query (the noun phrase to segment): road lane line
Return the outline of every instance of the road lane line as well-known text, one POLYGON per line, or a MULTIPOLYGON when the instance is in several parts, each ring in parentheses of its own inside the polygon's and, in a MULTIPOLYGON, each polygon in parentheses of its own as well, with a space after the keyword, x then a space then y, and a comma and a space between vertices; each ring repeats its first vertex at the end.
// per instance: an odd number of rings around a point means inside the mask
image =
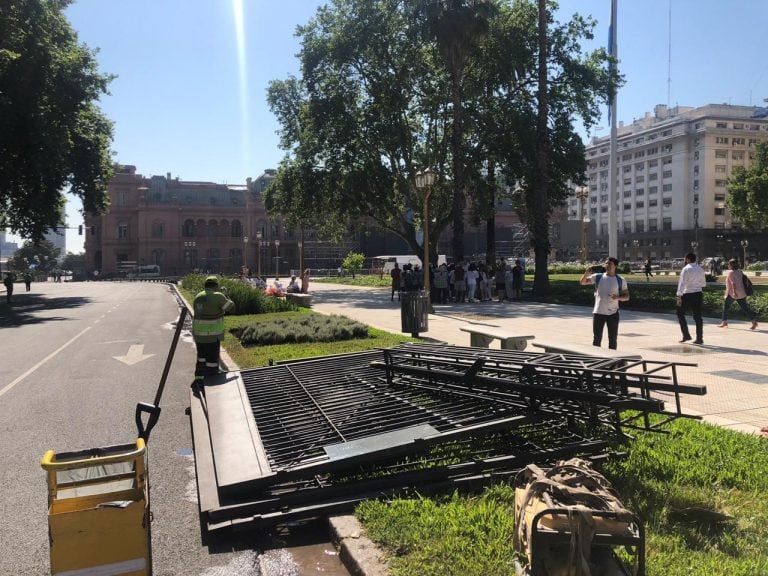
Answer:
POLYGON ((16 379, 0 390, 0 397, 10 390, 16 385, 39 368, 49 360, 55 356, 84 334, 91 329, 91 327, 87 327, 60 347, 16 379))

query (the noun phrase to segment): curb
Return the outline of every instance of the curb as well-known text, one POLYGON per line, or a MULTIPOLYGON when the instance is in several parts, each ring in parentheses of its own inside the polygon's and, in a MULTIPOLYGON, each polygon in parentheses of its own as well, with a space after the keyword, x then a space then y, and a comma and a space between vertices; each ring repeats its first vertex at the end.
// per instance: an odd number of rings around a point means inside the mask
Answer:
POLYGON ((353 576, 388 576, 389 568, 383 552, 366 536, 363 528, 355 516, 351 515, 329 517, 328 522, 332 540, 338 546, 341 561, 353 576))

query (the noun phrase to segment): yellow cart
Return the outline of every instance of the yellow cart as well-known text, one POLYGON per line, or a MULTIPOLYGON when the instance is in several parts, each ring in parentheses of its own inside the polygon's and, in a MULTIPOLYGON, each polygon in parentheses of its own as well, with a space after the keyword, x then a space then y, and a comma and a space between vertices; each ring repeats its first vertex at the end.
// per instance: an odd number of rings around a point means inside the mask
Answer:
POLYGON ((51 449, 43 456, 41 464, 47 473, 50 552, 51 575, 84 576, 89 574, 131 576, 147 576, 152 575, 149 489, 147 476, 146 448, 144 439, 138 438, 134 444, 125 444, 57 454, 51 449))

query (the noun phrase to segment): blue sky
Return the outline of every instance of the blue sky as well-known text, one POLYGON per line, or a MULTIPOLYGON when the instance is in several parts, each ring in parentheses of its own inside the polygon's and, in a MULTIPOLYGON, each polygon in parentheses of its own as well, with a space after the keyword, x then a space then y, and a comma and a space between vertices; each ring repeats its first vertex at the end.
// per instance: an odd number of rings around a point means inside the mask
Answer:
MULTIPOLYGON (((110 88, 111 95, 102 99, 102 109, 115 122, 114 155, 117 162, 136 165, 138 172, 147 175, 170 173, 183 179, 239 184, 278 164, 283 155, 276 134, 278 126, 265 101, 268 81, 298 74, 296 26, 307 22, 324 0, 77 0, 66 13, 82 42, 100 51, 97 57, 101 71, 117 75, 110 88)), ((763 105, 768 95, 768 62, 764 57, 766 44, 762 27, 768 20, 767 0, 746 0, 736 3, 708 0, 618 0, 618 53, 627 83, 618 96, 618 120, 630 123, 658 104, 697 106, 712 103, 763 105), (671 37, 669 42, 669 9, 671 1, 671 37)), ((593 46, 607 43, 611 0, 561 0, 559 20, 575 12, 592 15, 598 22, 593 46)), ((82 251, 82 239, 75 230, 68 233, 68 251, 82 251)), ((71 226, 80 222, 76 202, 67 209, 71 226)), ((599 125, 608 127, 606 118, 599 125)))

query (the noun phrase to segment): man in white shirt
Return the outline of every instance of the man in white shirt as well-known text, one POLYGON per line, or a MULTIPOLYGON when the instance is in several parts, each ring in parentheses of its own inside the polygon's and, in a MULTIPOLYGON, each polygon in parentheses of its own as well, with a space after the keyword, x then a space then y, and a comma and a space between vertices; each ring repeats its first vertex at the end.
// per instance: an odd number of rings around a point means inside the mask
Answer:
POLYGON ((629 300, 629 293, 626 281, 616 274, 618 263, 617 258, 609 257, 605 263, 606 273, 594 273, 593 267, 587 268, 580 280, 580 285, 588 285, 595 284, 595 303, 593 311, 593 346, 601 347, 603 328, 607 327, 609 348, 615 350, 617 346, 617 340, 619 321, 619 301, 625 302, 629 300))
POLYGON ((697 261, 695 253, 688 253, 685 257, 685 265, 681 272, 677 288, 676 311, 682 334, 681 343, 690 341, 691 337, 685 315, 687 308, 691 308, 696 328, 696 335, 695 344, 703 344, 703 320, 702 316, 703 294, 702 290, 706 284, 706 274, 697 261))

